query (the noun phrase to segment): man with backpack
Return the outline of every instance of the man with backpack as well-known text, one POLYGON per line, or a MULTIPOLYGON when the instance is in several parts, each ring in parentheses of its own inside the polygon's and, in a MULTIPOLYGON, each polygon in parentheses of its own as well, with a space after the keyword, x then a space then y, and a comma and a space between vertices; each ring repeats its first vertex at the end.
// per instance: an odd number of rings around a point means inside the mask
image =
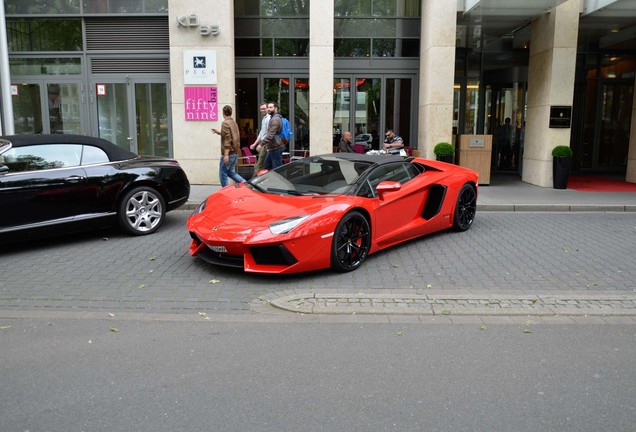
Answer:
POLYGON ((267 107, 267 111, 270 116, 267 133, 261 141, 261 145, 266 149, 267 153, 265 158, 264 167, 269 170, 282 165, 282 154, 285 149, 286 144, 281 136, 281 132, 283 128, 283 118, 278 112, 278 104, 275 102, 270 102, 267 107))

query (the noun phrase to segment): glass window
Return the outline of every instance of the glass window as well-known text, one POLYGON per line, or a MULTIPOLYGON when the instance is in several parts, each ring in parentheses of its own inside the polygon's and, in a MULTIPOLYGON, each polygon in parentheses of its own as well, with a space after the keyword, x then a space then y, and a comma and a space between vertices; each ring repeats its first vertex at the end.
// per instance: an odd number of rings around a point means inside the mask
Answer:
POLYGON ((83 49, 81 19, 47 19, 35 18, 33 19, 7 19, 7 30, 8 48, 9 52, 55 51, 80 51, 83 49))
POLYGON ((361 196, 365 196, 370 198, 376 196, 376 189, 379 183, 386 181, 395 181, 403 184, 409 181, 420 173, 412 164, 397 163, 395 164, 389 164, 380 166, 371 173, 365 183, 360 189, 356 195, 361 196))
POLYGON ((370 49, 371 39, 334 39, 334 55, 337 57, 369 57, 371 48, 370 49))
POLYGON ((169 156, 168 115, 167 85, 164 83, 137 83, 135 86, 135 102, 137 125, 137 138, 138 154, 143 155, 169 156))
POLYGON ((49 112, 49 127, 50 133, 69 134, 77 134, 81 133, 81 128, 80 113, 81 109, 80 94, 80 85, 77 83, 60 83, 58 84, 47 84, 48 114, 49 112))
POLYGON ((4 0, 6 15, 19 14, 80 14, 80 0, 67 0, 63 1, 55 0, 4 0))
POLYGON ((236 17, 253 16, 309 16, 309 0, 297 0, 293 1, 285 0, 234 0, 234 14, 236 17))
POLYGON ((284 117, 289 117, 289 79, 285 78, 266 78, 264 81, 264 87, 265 100, 279 103, 279 113, 284 117))
POLYGON ((86 165, 109 162, 109 159, 106 153, 101 149, 97 147, 85 145, 83 147, 83 151, 81 163, 82 165, 86 165))
POLYGON ((378 78, 357 78, 355 85, 356 90, 355 95, 355 128, 354 137, 363 133, 371 134, 378 142, 372 144, 373 148, 377 148, 376 145, 379 145, 380 113, 382 86, 382 80, 378 78))
POLYGON ((262 117, 259 109, 260 103, 258 99, 258 78, 237 78, 235 86, 236 90, 236 99, 237 107, 236 118, 241 130, 240 142, 242 148, 250 145, 256 140, 258 131, 261 129, 262 117))
POLYGON ((307 57, 309 54, 309 39, 275 39, 276 56, 299 57, 307 57))
POLYGON ((344 78, 336 78, 334 81, 334 88, 333 105, 334 109, 333 128, 333 145, 337 146, 342 136, 342 133, 346 131, 351 131, 350 124, 350 98, 351 92, 350 83, 350 79, 344 78))
POLYGON ((101 1, 93 0, 83 0, 83 5, 84 13, 124 14, 135 13, 168 13, 168 0, 105 0, 101 1))
POLYGON ((31 76, 44 75, 81 75, 81 58, 61 58, 13 58, 9 60, 10 66, 10 72, 12 76, 20 76, 27 75, 31 76))
POLYGON ((367 0, 363 1, 357 0, 335 0, 334 8, 336 17, 353 16, 369 16, 392 17, 419 17, 421 11, 420 6, 421 0, 367 0))
POLYGON ((12 101, 14 117, 14 130, 15 134, 39 134, 43 132, 43 124, 41 100, 41 89, 39 84, 33 84, 26 83, 15 85, 18 94, 13 95, 11 99, 12 101))
POLYGON ((404 145, 412 146, 410 134, 411 125, 410 122, 410 117, 412 98, 412 86, 411 79, 387 78, 386 83, 385 97, 386 111, 385 124, 387 129, 391 129, 403 139, 404 145))
POLYGON ((79 166, 82 149, 82 145, 70 144, 49 144, 47 145, 35 145, 31 146, 15 147, 4 153, 4 164, 8 166, 11 172, 24 171, 35 171, 75 166, 79 166))

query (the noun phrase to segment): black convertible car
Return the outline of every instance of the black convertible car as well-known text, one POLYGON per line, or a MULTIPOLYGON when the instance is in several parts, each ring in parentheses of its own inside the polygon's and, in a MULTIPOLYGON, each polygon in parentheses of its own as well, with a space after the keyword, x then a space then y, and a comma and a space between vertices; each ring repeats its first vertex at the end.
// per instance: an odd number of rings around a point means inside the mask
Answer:
POLYGON ((20 135, 0 137, 0 242, 23 240, 35 235, 50 234, 106 226, 118 222, 123 230, 133 235, 144 235, 154 233, 164 221, 166 212, 178 208, 189 199, 190 185, 185 173, 176 160, 162 157, 139 156, 103 139, 85 136, 59 135, 20 135))

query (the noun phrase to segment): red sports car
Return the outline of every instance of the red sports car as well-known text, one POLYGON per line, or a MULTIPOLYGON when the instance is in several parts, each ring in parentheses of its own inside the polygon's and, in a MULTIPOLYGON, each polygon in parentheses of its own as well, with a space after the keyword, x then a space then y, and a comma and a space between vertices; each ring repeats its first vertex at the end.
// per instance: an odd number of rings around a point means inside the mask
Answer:
POLYGON ((417 237, 449 228, 464 232, 472 225, 476 211, 478 176, 476 172, 456 165, 420 158, 405 158, 400 156, 335 153, 297 160, 255 177, 246 182, 228 186, 212 194, 191 215, 187 224, 191 237, 190 254, 213 264, 241 268, 248 272, 275 273, 285 274, 329 268, 344 272, 357 269, 369 254, 417 237))

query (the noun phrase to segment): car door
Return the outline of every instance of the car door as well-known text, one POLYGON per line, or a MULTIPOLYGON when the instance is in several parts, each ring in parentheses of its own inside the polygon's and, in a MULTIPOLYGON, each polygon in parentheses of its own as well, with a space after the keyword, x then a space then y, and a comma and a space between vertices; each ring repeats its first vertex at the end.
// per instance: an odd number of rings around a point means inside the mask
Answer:
POLYGON ((39 145, 15 147, 2 155, 2 163, 10 169, 0 176, 0 230, 8 230, 71 221, 73 216, 84 212, 95 193, 87 184, 85 170, 80 166, 82 144, 40 144, 39 145))
POLYGON ((425 191, 410 182, 420 173, 407 162, 396 162, 398 163, 385 164, 378 167, 369 175, 368 181, 374 193, 377 185, 383 181, 395 181, 401 183, 401 188, 397 191, 385 193, 382 200, 379 200, 375 213, 374 233, 379 244, 390 243, 412 237, 415 231, 425 221, 420 217, 425 196, 425 191))

